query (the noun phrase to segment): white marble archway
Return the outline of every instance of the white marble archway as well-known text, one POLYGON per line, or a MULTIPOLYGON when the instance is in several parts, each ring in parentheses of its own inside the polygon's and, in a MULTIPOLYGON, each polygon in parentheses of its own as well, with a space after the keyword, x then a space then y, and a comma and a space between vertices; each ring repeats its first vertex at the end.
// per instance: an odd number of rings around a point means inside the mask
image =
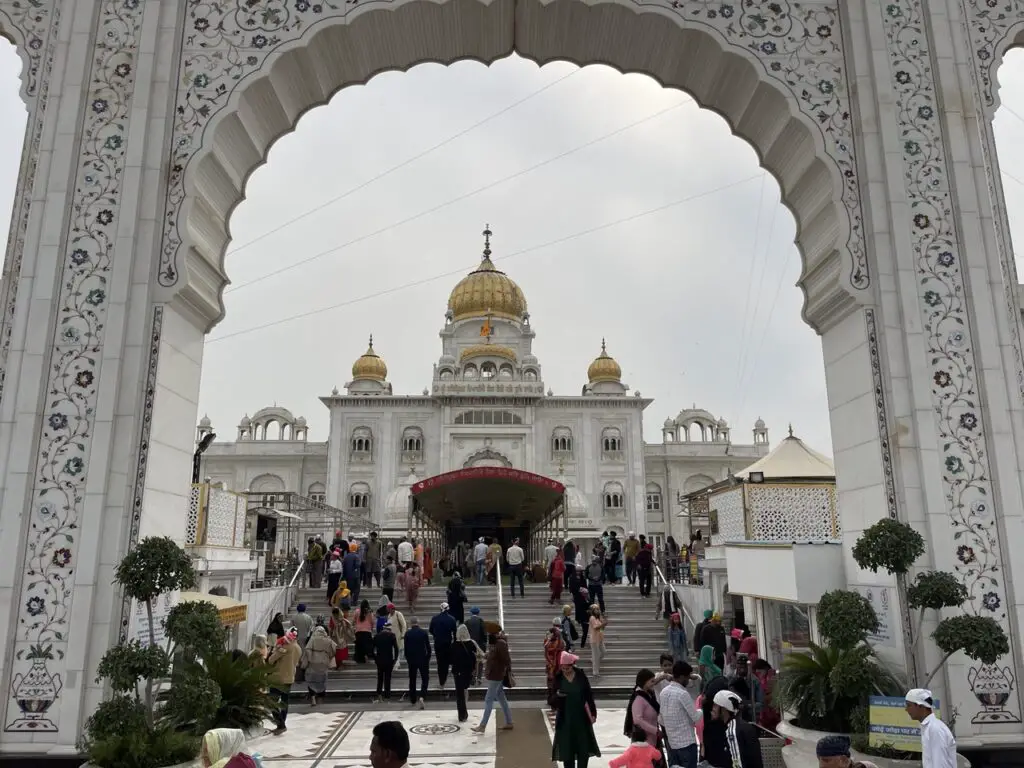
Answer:
MULTIPOLYGON (((72 750, 84 718, 104 693, 92 682, 101 652, 127 628, 127 607, 110 588, 113 562, 143 534, 182 535, 204 334, 221 318, 228 219, 248 177, 305 111, 381 71, 470 58, 487 63, 515 51, 540 63, 561 59, 647 73, 665 85, 686 90, 751 143, 779 184, 797 223, 805 319, 822 335, 844 535, 850 538, 884 514, 907 519, 927 533, 933 565, 956 571, 972 591, 968 609, 998 618, 1013 633, 1013 654, 982 675, 1021 667, 1024 651, 1014 576, 1024 573, 1024 550, 1006 545, 1024 529, 1024 384, 1017 290, 991 134, 992 67, 1024 30, 1023 0, 1002 0, 994 11, 985 0, 549 0, 364 0, 148 3, 137 0, 0 0, 0 32, 13 39, 26 63, 27 138, 0 301, 0 530, 0 599, 9 631, 0 653, 5 706, 0 749, 72 750), (32 709, 19 706, 18 685, 30 671, 39 684, 32 709)), ((980 670, 956 664, 941 689, 961 706, 960 741, 1024 740, 1016 680, 1003 706, 985 709, 970 687, 980 670)), ((850 563, 850 582, 867 579, 850 563)))

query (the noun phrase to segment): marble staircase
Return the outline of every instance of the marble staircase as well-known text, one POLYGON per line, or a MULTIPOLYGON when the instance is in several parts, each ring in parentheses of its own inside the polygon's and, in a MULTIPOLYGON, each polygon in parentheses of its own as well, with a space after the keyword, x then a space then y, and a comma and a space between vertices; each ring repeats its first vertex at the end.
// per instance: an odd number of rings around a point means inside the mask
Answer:
MULTIPOLYGON (((606 651, 601 676, 593 681, 596 692, 605 697, 629 696, 638 669, 644 667, 656 668, 660 654, 667 648, 662 620, 656 616, 657 597, 641 598, 637 587, 605 586, 605 602, 609 620, 606 637, 606 651)), ((526 583, 526 597, 510 599, 507 585, 503 594, 505 623, 517 684, 515 691, 517 698, 541 698, 545 696, 546 682, 543 649, 544 633, 560 613, 559 607, 550 605, 547 585, 526 583)), ((362 665, 353 663, 351 659, 340 669, 331 672, 328 687, 328 699, 364 698, 373 696, 376 686, 376 668, 372 662, 362 665)), ((497 589, 493 585, 479 586, 468 584, 466 615, 472 605, 479 607, 484 620, 498 620, 497 589)), ((445 587, 437 585, 421 588, 415 614, 425 629, 445 598, 445 587)), ((296 602, 303 602, 311 615, 329 614, 325 590, 299 589, 296 602)), ((393 699, 408 689, 408 677, 404 663, 392 679, 393 699)), ((380 595, 379 587, 363 588, 360 598, 367 598, 375 608, 380 595)), ((591 673, 590 650, 577 651, 585 672, 591 673)), ((432 663, 430 686, 432 695, 439 695, 436 667, 432 663)), ((305 697, 305 686, 298 682, 292 689, 292 699, 305 697)), ((398 594, 396 604, 408 620, 413 614, 398 594)), ((471 698, 483 697, 483 687, 471 690, 471 698)), ((446 694, 452 696, 453 683, 449 677, 446 694)))

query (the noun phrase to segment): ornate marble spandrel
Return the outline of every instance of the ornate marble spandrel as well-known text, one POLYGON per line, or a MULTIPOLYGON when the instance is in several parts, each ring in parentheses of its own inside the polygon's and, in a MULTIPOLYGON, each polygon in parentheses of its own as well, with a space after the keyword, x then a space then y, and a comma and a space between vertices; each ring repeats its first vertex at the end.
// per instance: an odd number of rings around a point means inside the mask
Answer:
MULTIPOLYGON (((731 47, 743 49, 749 58, 759 60, 768 79, 790 94, 798 108, 817 130, 842 182, 841 198, 846 212, 848 231, 846 247, 852 257, 848 283, 860 291, 870 286, 858 173, 854 149, 849 85, 845 67, 838 1, 798 2, 791 0, 656 0, 652 3, 633 0, 640 8, 651 4, 675 15, 681 25, 708 30, 731 47)), ((314 25, 345 20, 364 9, 360 4, 340 1, 310 2, 231 0, 188 0, 186 15, 164 219, 164 232, 158 280, 162 286, 171 287, 179 282, 179 252, 184 222, 179 219, 185 196, 185 175, 203 143, 206 127, 230 100, 238 85, 262 68, 269 55, 307 33, 314 25)), ((381 4, 386 13, 402 2, 381 4)))
MULTIPOLYGON (((953 537, 955 572, 970 592, 964 610, 996 619, 1010 633, 1001 546, 994 516, 988 449, 981 412, 977 362, 950 185, 950 170, 945 148, 925 16, 920 0, 893 0, 881 6, 900 133, 906 192, 911 211, 910 234, 919 295, 926 360, 931 377, 933 406, 940 445, 942 479, 953 537)), ((1017 681, 1000 673, 1003 667, 1013 667, 1012 657, 999 660, 995 665, 968 664, 964 678, 952 675, 953 697, 963 702, 963 717, 973 723, 1021 723, 1017 697, 1010 695, 1017 681), (978 687, 981 680, 1001 680, 999 696, 978 687)))
POLYGON ((80 136, 76 175, 56 306, 56 333, 47 372, 47 401, 34 476, 14 649, 12 684, 6 704, 5 731, 58 731, 60 707, 55 706, 61 694, 74 596, 78 536, 93 433, 108 300, 107 294, 122 193, 121 185, 134 84, 136 50, 145 4, 135 0, 103 0, 97 12, 95 40, 80 136))
POLYGON ((743 494, 743 489, 738 487, 733 489, 713 494, 709 499, 709 516, 717 521, 717 533, 712 532, 712 545, 719 545, 729 541, 741 541, 746 540, 746 526, 744 517, 743 494))
POLYGON ((26 62, 22 75, 23 84, 22 93, 28 108, 28 122, 7 243, 7 251, 3 266, 3 293, 0 297, 0 398, 3 394, 20 282, 21 267, 39 159, 39 153, 48 103, 50 82, 58 39, 57 31, 61 21, 61 6, 56 0, 6 0, 0 3, 0 28, 12 32, 18 39, 19 51, 26 62))
POLYGON ((778 485, 768 483, 747 485, 747 503, 751 529, 749 538, 754 541, 815 541, 840 539, 842 531, 837 512, 835 487, 830 485, 778 485))

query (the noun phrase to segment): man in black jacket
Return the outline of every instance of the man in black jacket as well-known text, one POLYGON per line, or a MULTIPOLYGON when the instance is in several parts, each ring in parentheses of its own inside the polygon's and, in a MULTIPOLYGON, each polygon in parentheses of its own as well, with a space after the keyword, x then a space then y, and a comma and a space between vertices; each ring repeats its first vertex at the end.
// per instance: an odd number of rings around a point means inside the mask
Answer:
POLYGON ((701 647, 706 646, 710 646, 714 649, 715 657, 715 663, 720 669, 724 669, 727 643, 727 639, 724 627, 722 625, 721 618, 718 613, 714 613, 710 619, 703 627, 700 634, 701 640, 701 647))
POLYGON ((444 690, 450 669, 450 654, 452 645, 454 641, 457 628, 457 623, 454 617, 449 613, 449 605, 446 601, 441 606, 441 612, 431 618, 429 632, 433 637, 440 687, 444 690))
POLYGON ((429 664, 432 653, 429 635, 427 631, 421 628, 416 617, 410 617, 410 626, 404 637, 404 654, 407 661, 409 672, 409 696, 411 705, 423 709, 425 705, 424 701, 429 679, 429 664), (417 676, 421 682, 421 690, 417 693, 417 676))
POLYGON ((731 691, 722 690, 715 694, 713 701, 712 716, 726 724, 726 739, 734 768, 763 768, 762 757, 758 735, 755 726, 741 719, 738 714, 742 703, 739 696, 731 691))

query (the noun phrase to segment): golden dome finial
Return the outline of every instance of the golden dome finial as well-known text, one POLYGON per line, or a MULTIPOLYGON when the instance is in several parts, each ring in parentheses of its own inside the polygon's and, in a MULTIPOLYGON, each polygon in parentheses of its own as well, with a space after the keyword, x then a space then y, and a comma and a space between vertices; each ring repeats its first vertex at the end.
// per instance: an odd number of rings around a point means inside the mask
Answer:
POLYGON ((479 266, 459 282, 450 295, 448 303, 448 308, 452 321, 458 321, 470 318, 482 318, 487 316, 521 322, 527 310, 526 300, 519 286, 502 272, 497 269, 491 260, 491 249, 490 240, 493 233, 488 224, 483 232, 485 240, 483 252, 479 266))
POLYGON ((601 382, 621 382, 621 368, 617 362, 607 354, 606 345, 606 341, 602 337, 601 349, 601 353, 591 364, 588 369, 588 379, 591 384, 601 382))
POLYGON ((387 367, 384 361, 378 356, 373 347, 373 337, 371 333, 367 351, 355 361, 352 367, 353 380, 367 379, 384 383, 387 376, 387 367))

